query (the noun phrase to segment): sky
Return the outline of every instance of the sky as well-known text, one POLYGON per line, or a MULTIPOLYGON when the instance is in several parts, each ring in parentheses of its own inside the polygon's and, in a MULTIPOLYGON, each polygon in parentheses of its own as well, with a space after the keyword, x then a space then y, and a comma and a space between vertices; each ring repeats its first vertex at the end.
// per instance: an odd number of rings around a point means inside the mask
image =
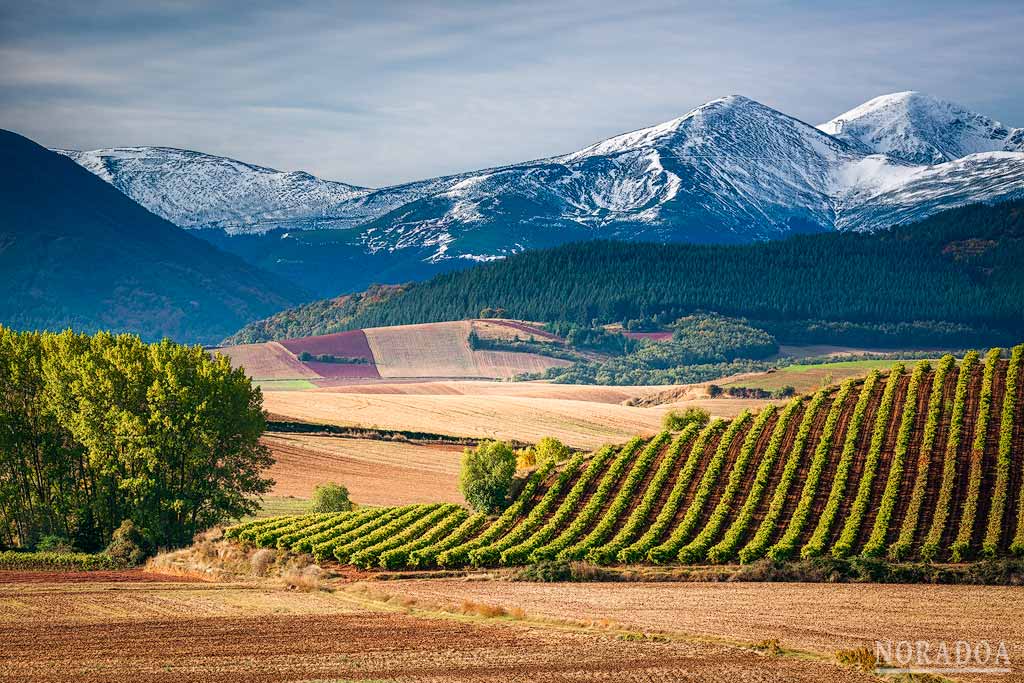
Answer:
POLYGON ((192 149, 285 170, 304 170, 322 177, 375 187, 570 152, 613 135, 670 120, 709 100, 731 94, 742 94, 810 123, 823 122, 875 96, 903 90, 918 90, 954 101, 1013 126, 1024 126, 1024 5, 1020 1, 704 2, 593 0, 565 2, 355 2, 151 0, 0 0, 0 125, 50 147, 85 149, 119 146, 156 145, 192 149))

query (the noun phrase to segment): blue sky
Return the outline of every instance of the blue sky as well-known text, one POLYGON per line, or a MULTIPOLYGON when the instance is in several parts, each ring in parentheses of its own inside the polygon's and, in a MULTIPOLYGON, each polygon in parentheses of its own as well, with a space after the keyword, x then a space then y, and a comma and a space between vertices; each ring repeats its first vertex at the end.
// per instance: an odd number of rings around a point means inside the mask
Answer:
POLYGON ((85 149, 122 145, 162 145, 196 149, 287 170, 300 170, 361 185, 377 186, 573 151, 608 136, 671 119, 712 98, 741 93, 814 124, 880 94, 913 88, 955 101, 1014 126, 1024 126, 1024 11, 1020 2, 644 2, 400 2, 332 3, 291 1, 222 3, 193 0, 0 1, 0 127, 16 130, 47 146, 85 149))

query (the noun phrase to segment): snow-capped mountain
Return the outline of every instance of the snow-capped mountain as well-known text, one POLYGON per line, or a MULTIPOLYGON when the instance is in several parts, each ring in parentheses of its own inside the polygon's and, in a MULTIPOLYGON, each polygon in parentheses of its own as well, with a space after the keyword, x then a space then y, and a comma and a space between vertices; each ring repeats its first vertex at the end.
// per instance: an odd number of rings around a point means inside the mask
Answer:
MULTIPOLYGON (((1024 196, 1024 133, 958 107, 911 92, 877 98, 817 128, 747 98, 734 96, 711 101, 674 120, 605 140, 575 153, 374 190, 162 147, 66 153, 150 209, 186 228, 221 228, 228 233, 261 234, 278 227, 291 230, 292 243, 271 234, 260 248, 261 265, 294 264, 325 258, 325 244, 344 244, 348 259, 356 249, 388 260, 387 278, 399 282, 412 259, 422 265, 493 259, 525 249, 596 238, 666 241, 741 242, 832 230, 871 230, 917 219, 959 204, 1024 196), (349 228, 322 240, 295 228, 349 228)), ((336 279, 326 283, 303 282, 307 287, 345 289, 336 279)), ((233 250, 232 239, 217 239, 217 244, 233 250)))
POLYGON ((916 164, 936 164, 955 160, 978 152, 1007 151, 1024 152, 1024 129, 1008 127, 983 115, 972 112, 957 104, 914 91, 908 91, 877 97, 819 126, 821 130, 850 144, 864 153, 876 153, 916 164))
POLYGON ((297 228, 352 227, 352 223, 344 218, 334 220, 327 210, 351 198, 365 195, 369 190, 344 183, 322 180, 302 171, 283 172, 230 159, 197 152, 164 147, 126 147, 83 152, 72 150, 53 150, 71 158, 154 213, 184 228, 221 228, 230 233, 265 231, 266 226, 287 227, 294 222, 297 228))

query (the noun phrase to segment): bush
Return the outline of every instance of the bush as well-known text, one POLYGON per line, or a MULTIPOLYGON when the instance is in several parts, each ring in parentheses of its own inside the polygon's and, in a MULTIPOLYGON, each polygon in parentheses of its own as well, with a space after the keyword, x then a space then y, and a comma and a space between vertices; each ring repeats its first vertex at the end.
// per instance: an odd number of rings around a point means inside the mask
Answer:
POLYGON ((112 539, 105 552, 107 556, 130 565, 138 565, 153 553, 155 548, 146 531, 138 527, 130 520, 125 520, 113 533, 112 539))
POLYGON ((74 552, 73 543, 65 537, 58 535, 48 535, 42 537, 35 547, 37 552, 46 552, 67 553, 74 552))
POLYGON ((697 407, 691 407, 681 411, 673 410, 666 413, 663 418, 663 429, 670 431, 681 431, 691 424, 695 424, 700 428, 704 427, 710 420, 710 415, 708 411, 697 407))
POLYGON ((348 489, 343 485, 336 483, 326 483, 315 488, 313 495, 313 502, 311 510, 314 513, 324 513, 345 512, 353 510, 353 505, 350 499, 348 489))
POLYGON ((463 456, 460 483, 461 490, 467 502, 474 510, 492 513, 502 510, 506 505, 516 467, 516 454, 508 444, 500 441, 487 441, 480 444, 474 449, 466 449, 463 456))

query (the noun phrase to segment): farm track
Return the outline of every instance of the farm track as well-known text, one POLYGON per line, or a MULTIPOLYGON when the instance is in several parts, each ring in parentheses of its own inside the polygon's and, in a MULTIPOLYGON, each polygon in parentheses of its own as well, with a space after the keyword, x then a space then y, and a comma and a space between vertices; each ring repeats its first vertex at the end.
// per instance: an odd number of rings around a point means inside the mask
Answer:
MULTIPOLYGON (((860 382, 843 389, 842 403, 837 389, 797 402, 779 442, 781 446, 770 468, 765 470, 762 495, 747 511, 746 525, 735 530, 724 553, 744 548, 743 561, 753 561, 768 549, 784 558, 808 545, 825 510, 848 437, 854 445, 849 475, 831 526, 818 551, 834 548, 841 536, 843 557, 860 554, 871 538, 871 553, 883 551, 898 538, 917 479, 918 458, 927 427, 935 369, 920 374, 908 371, 876 383, 863 402, 860 382), (885 498, 904 419, 908 430, 902 472, 886 504, 887 526, 872 540, 874 528, 885 498), (860 402, 864 419, 855 437, 848 429, 860 402), (827 423, 835 426, 826 450, 817 458, 827 423), (812 493, 803 496, 812 468, 820 474, 812 493), (913 377, 920 377, 914 406, 907 406, 913 377), (778 491, 784 476, 789 483, 784 496, 778 491), (798 435, 804 445, 799 453, 793 452, 798 435), (771 526, 760 529, 770 512, 771 526)), ((741 478, 728 513, 712 518, 756 418, 742 424, 714 423, 655 482, 655 475, 668 456, 672 441, 660 445, 656 454, 640 441, 632 442, 627 455, 610 455, 557 529, 544 532, 552 540, 571 527, 574 538, 562 540, 574 548, 561 557, 577 559, 594 550, 591 560, 604 563, 617 561, 619 551, 636 540, 640 544, 622 556, 632 561, 675 562, 676 552, 700 536, 700 542, 681 556, 695 562, 726 535, 750 494, 780 415, 770 417, 741 478), (646 518, 631 522, 629 538, 618 539, 604 555, 599 549, 617 536, 646 497, 646 518), (645 451, 649 459, 641 474, 638 464, 645 451), (572 518, 592 503, 586 517, 572 518), (628 491, 622 489, 633 474, 636 478, 628 491), (689 463, 690 479, 681 479, 689 463), (600 486, 612 471, 616 476, 600 486), (592 497, 601 491, 600 504, 592 497)), ((958 531, 969 487, 971 447, 979 413, 983 368, 976 366, 965 379, 963 435, 953 461, 957 464, 948 494, 950 512, 940 540, 940 552, 945 558, 958 531)), ((935 439, 923 488, 922 507, 911 543, 901 551, 911 558, 918 557, 938 502, 958 378, 952 372, 941 387, 934 387, 944 399, 935 427, 935 439)), ((984 539, 996 476, 996 464, 1007 363, 1000 362, 992 379, 992 417, 987 424, 980 462, 982 474, 976 516, 967 545, 959 549, 969 558, 976 556, 984 539)), ((1024 481, 1019 456, 1024 438, 1024 396, 1012 415, 1015 465, 1007 481, 1007 507, 997 548, 1004 552, 1018 521, 1020 490, 1024 481)), ((487 543, 499 543, 509 533, 516 534, 522 522, 541 501, 558 475, 553 472, 494 527, 484 523, 473 535, 487 534, 487 543)), ((566 498, 578 473, 569 477, 541 519, 530 520, 534 529, 548 523, 566 498)), ((523 556, 515 552, 503 561, 515 563, 523 556)), ((258 529, 241 537, 254 537, 263 533, 258 529)), ((530 535, 519 532, 512 543, 530 535)))

